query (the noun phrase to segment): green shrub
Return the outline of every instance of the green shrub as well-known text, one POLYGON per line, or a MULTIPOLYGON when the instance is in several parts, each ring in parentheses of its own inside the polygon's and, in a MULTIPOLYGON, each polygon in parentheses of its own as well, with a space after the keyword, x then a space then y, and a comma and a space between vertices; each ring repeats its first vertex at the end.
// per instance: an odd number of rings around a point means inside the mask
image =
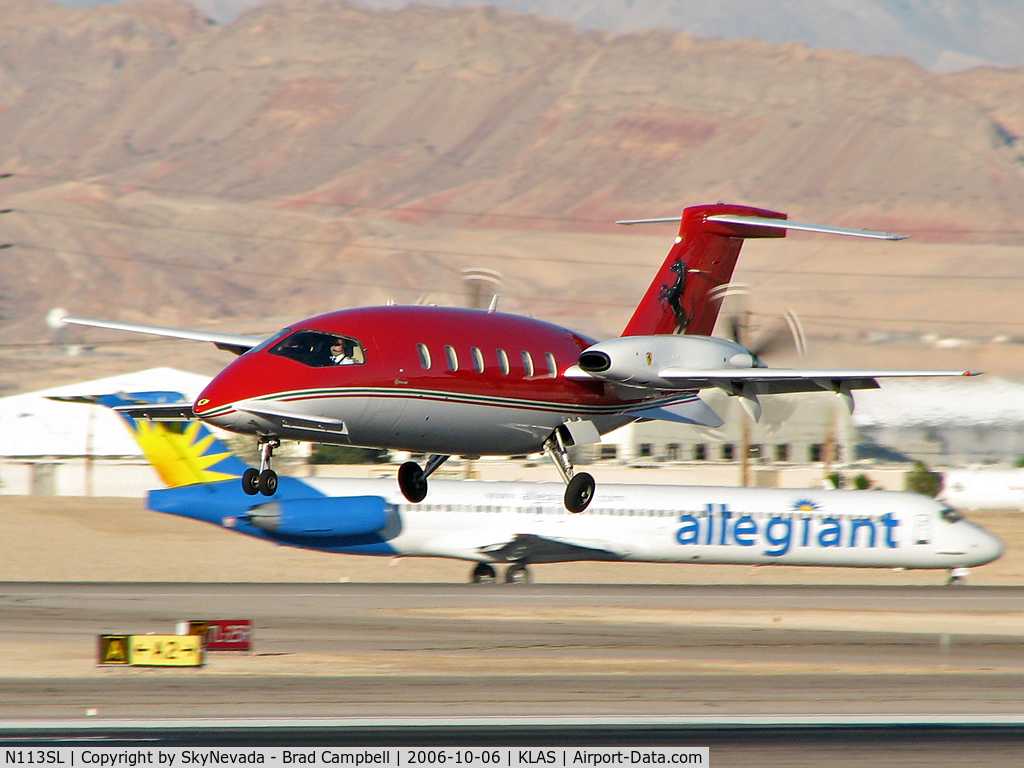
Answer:
POLYGON ((942 488, 942 479, 940 474, 931 471, 921 462, 915 462, 913 469, 905 475, 904 486, 905 490, 914 492, 931 497, 935 497, 942 488))
POLYGON ((853 482, 854 488, 858 490, 866 490, 872 487, 872 483, 866 475, 862 474, 859 474, 853 478, 853 482))

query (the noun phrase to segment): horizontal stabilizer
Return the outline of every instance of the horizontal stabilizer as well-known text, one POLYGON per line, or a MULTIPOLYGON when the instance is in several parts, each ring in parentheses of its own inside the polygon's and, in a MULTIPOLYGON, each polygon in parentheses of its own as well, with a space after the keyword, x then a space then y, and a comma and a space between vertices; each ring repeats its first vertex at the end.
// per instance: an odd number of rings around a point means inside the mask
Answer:
POLYGON ((117 413, 135 420, 146 420, 158 422, 188 422, 197 418, 192 410, 191 403, 168 404, 128 405, 113 408, 117 413))
POLYGON ((60 319, 62 323, 132 332, 196 341, 203 341, 215 344, 218 348, 240 354, 260 344, 265 339, 257 337, 157 326, 75 317, 68 316, 60 319))
MULTIPOLYGON (((888 240, 899 240, 908 239, 908 235, 859 229, 842 228, 816 224, 792 221, 784 219, 755 216, 722 214, 706 216, 705 221, 784 230, 789 230, 888 240)), ((617 224, 629 226, 642 224, 665 223, 679 223, 683 218, 673 217, 627 220, 619 220, 617 224)))

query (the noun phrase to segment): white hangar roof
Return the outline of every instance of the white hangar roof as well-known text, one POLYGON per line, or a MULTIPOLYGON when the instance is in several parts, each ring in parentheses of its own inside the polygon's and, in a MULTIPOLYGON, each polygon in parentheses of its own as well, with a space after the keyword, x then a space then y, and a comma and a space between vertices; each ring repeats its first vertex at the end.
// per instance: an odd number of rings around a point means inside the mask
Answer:
POLYGON ((74 396, 99 395, 123 392, 164 391, 180 392, 193 400, 209 381, 209 377, 165 367, 161 367, 128 374, 56 387, 35 392, 0 398, 0 457, 58 456, 140 456, 142 452, 131 433, 120 417, 106 407, 49 400, 48 395, 74 396))

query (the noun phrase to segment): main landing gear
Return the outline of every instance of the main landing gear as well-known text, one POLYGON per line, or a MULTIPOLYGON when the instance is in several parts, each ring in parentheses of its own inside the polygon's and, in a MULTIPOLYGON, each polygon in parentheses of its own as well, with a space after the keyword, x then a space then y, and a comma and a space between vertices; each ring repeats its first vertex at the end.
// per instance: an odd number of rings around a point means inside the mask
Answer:
POLYGON ((427 478, 448 459, 449 455, 432 454, 429 458, 424 470, 416 462, 408 461, 401 465, 398 472, 398 481, 403 494, 410 502, 419 503, 426 497, 428 488, 427 478))
POLYGON ((274 495, 278 486, 278 476, 270 467, 273 450, 280 445, 280 440, 275 437, 259 437, 259 444, 261 458, 259 470, 252 468, 247 469, 242 476, 242 487, 244 492, 249 495, 255 495, 261 493, 266 496, 274 495))
POLYGON ((584 511, 592 500, 596 486, 593 477, 588 473, 575 474, 572 462, 568 454, 561 429, 557 429, 543 442, 543 450, 551 458, 567 487, 565 492, 564 501, 566 509, 573 513, 578 513, 584 511))
MULTIPOLYGON (((510 564, 505 572, 504 583, 511 584, 530 583, 531 579, 526 562, 521 561, 510 564)), ((492 565, 481 562, 476 565, 471 574, 471 583, 493 583, 497 581, 497 573, 492 565)))

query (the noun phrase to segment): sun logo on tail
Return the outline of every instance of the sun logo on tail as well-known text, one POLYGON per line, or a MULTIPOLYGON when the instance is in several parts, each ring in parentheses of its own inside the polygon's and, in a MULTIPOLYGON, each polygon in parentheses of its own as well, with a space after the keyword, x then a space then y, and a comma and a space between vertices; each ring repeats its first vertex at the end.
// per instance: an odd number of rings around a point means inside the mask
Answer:
POLYGON ((159 422, 139 421, 135 423, 136 438, 147 457, 167 486, 174 487, 235 478, 237 474, 216 471, 211 469, 223 461, 234 456, 223 445, 198 422, 192 422, 183 427, 159 422), (211 448, 217 452, 207 453, 211 448))

